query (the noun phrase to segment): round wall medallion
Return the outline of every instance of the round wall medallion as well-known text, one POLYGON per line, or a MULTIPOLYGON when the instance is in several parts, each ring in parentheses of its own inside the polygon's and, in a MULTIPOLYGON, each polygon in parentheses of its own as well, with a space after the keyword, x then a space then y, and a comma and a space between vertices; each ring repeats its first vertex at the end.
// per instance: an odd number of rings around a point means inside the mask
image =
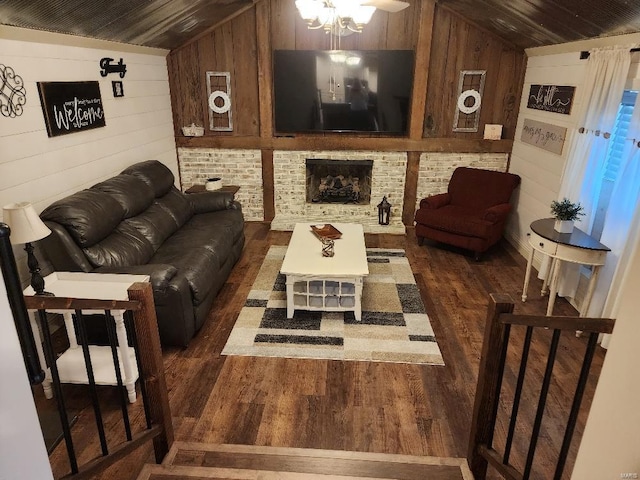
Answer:
POLYGON ((467 114, 471 114, 475 112, 480 108, 481 104, 481 98, 480 93, 473 89, 469 89, 462 92, 458 98, 457 102, 457 106, 459 110, 463 113, 467 114), (473 98, 473 104, 468 107, 465 103, 468 98, 473 98))
POLYGON ((216 90, 211 93, 208 100, 209 108, 214 112, 218 114, 223 114, 229 111, 231 107, 231 101, 227 93, 220 90, 216 90), (222 100, 222 105, 218 106, 216 103, 217 98, 222 100))

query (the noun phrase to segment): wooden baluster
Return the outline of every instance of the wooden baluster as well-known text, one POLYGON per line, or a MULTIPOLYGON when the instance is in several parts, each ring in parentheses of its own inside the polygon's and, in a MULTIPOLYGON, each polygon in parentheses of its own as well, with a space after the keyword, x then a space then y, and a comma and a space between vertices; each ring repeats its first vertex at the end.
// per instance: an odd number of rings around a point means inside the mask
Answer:
POLYGON ((480 453, 479 448, 482 444, 490 448, 495 423, 497 396, 496 392, 502 377, 502 369, 499 365, 504 365, 502 358, 507 337, 506 325, 499 322, 499 315, 513 312, 514 304, 510 296, 502 294, 490 294, 491 300, 489 305, 485 327, 484 339, 473 412, 467 459, 471 470, 476 480, 483 480, 486 476, 488 462, 480 453))
POLYGON ((174 440, 174 435, 163 363, 155 309, 151 285, 147 283, 136 282, 128 290, 129 299, 141 302, 140 309, 134 312, 134 325, 139 346, 140 363, 138 366, 140 374, 140 381, 145 383, 145 387, 148 397, 145 402, 149 401, 149 409, 152 423, 162 426, 162 433, 153 439, 156 461, 160 463, 169 450, 174 440))

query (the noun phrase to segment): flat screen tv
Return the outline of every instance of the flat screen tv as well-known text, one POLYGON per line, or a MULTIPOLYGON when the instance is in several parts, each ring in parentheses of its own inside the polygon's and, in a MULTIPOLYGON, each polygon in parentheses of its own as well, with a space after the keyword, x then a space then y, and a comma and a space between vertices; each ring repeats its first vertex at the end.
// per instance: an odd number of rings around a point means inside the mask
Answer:
POLYGON ((275 50, 273 66, 274 88, 274 117, 276 134, 327 132, 368 132, 389 135, 403 135, 407 133, 414 64, 414 53, 410 50, 347 51, 341 50, 319 51, 315 50, 275 50))

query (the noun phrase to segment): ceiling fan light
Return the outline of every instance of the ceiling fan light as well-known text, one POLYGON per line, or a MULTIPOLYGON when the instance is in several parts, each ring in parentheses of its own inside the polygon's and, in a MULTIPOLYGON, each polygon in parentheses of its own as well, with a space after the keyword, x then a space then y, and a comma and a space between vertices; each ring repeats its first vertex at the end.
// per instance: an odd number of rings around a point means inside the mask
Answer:
POLYGON ((354 13, 352 15, 353 22, 360 26, 368 24, 377 8, 373 6, 358 6, 358 8, 354 9, 354 13))
POLYGON ((329 26, 333 24, 335 20, 335 14, 332 8, 323 7, 318 10, 317 16, 318 22, 326 26, 324 27, 329 26))
POLYGON ((311 23, 315 21, 319 16, 319 12, 323 8, 321 3, 314 0, 296 0, 295 3, 296 7, 298 10, 302 19, 304 19, 307 23, 311 23))

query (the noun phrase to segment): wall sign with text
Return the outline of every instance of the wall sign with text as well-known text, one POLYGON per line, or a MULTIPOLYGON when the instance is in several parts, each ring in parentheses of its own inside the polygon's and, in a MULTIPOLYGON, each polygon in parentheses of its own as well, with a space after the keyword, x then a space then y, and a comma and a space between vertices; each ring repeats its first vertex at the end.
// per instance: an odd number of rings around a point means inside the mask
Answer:
POLYGON ((84 81, 82 82, 41 82, 37 83, 47 130, 48 136, 52 137, 105 126, 104 112, 98 81, 84 81))
POLYGON ((575 91, 575 86, 531 85, 527 103, 528 108, 569 115, 571 111, 572 103, 575 91))
POLYGON ((521 141, 561 156, 563 147, 566 136, 567 128, 525 118, 521 135, 521 141))

